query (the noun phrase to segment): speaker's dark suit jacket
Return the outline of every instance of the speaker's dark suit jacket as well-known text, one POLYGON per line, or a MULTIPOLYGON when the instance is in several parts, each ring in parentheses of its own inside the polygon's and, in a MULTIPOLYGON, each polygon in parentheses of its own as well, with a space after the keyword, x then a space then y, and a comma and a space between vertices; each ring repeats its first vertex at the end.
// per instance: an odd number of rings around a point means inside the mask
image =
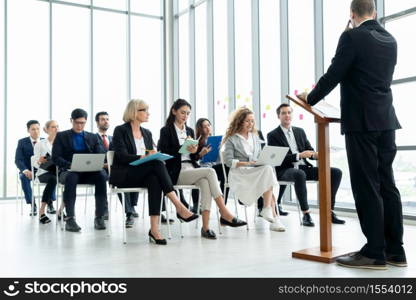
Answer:
MULTIPOLYGON (((127 179, 129 163, 134 161, 140 158, 140 156, 136 155, 137 151, 133 135, 132 129, 130 123, 125 123, 125 124, 117 126, 114 131, 112 143, 115 153, 113 165, 111 169, 110 183, 115 185, 119 185, 127 182, 127 179)), ((148 129, 141 127, 140 129, 143 137, 146 149, 153 150, 153 144, 152 133, 148 129)))
MULTIPOLYGON (((73 155, 76 153, 74 149, 73 142, 73 130, 65 130, 67 131, 58 132, 53 144, 52 155, 52 159, 55 164, 63 171, 69 169, 72 161, 73 155)), ((86 148, 85 153, 106 153, 102 146, 101 142, 96 134, 84 131, 84 137, 86 148)))
MULTIPOLYGON (((178 138, 174 124, 170 124, 165 126, 161 128, 160 133, 160 137, 158 143, 158 149, 162 152, 173 156, 174 158, 166 161, 166 167, 174 185, 176 184, 181 170, 181 163, 182 155, 178 152, 181 146, 180 146, 178 138)), ((190 154, 192 165, 197 168, 200 167, 197 161, 198 159, 196 154, 190 154)), ((187 135, 194 139, 195 137, 194 131, 191 127, 186 126, 187 135)))
POLYGON ((392 103, 392 92, 390 87, 397 58, 397 45, 395 40, 375 19, 365 22, 357 28, 344 32, 340 37, 336 53, 331 65, 308 96, 308 103, 314 105, 327 95, 340 83, 341 91, 341 127, 342 133, 349 132, 381 131, 399 129, 400 125, 396 116, 392 103))
MULTIPOLYGON (((292 126, 292 130, 295 138, 299 153, 306 151, 315 151, 306 136, 305 131, 301 128, 292 126)), ((285 135, 281 127, 279 125, 277 128, 267 134, 267 144, 271 146, 289 147, 289 145, 285 135)), ((297 162, 296 157, 297 155, 292 153, 290 149, 286 155, 284 160, 280 166, 276 167, 277 174, 278 173, 289 168, 293 168, 293 163, 297 162)), ((314 167, 306 159, 302 159, 308 167, 314 167)))

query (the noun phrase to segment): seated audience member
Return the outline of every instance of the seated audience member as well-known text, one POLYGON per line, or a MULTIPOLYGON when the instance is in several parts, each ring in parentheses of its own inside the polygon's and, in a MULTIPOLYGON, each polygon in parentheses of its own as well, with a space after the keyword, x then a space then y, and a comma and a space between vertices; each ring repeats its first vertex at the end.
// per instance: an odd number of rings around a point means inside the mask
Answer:
MULTIPOLYGON (((31 171, 31 157, 34 153, 33 151, 34 147, 40 140, 40 123, 36 120, 29 120, 26 125, 29 136, 21 139, 18 142, 15 155, 15 163, 19 171, 19 176, 24 194, 25 199, 27 204, 32 205, 32 190, 30 181, 32 180, 33 175, 31 171)), ((32 207, 30 215, 37 215, 36 203, 35 202, 33 207, 32 207)))
POLYGON ((236 227, 246 225, 244 221, 238 219, 231 214, 225 205, 224 200, 215 171, 211 168, 201 168, 198 164, 196 154, 198 146, 194 145, 187 148, 188 153, 184 154, 178 153, 187 138, 194 138, 194 131, 185 124, 191 112, 191 105, 186 101, 182 99, 178 99, 173 104, 169 112, 169 116, 164 127, 160 130, 160 137, 158 145, 158 149, 162 152, 174 156, 174 158, 166 161, 166 166, 173 183, 179 185, 195 185, 199 187, 201 192, 201 202, 202 220, 201 236, 210 239, 216 239, 216 235, 214 231, 209 228, 209 221, 212 199, 213 197, 219 209, 221 216, 220 221, 222 225, 236 227))
MULTIPOLYGON (((56 167, 53 163, 51 157, 53 144, 57 133, 59 129, 58 123, 54 120, 49 120, 51 121, 46 122, 44 129, 45 133, 49 136, 45 139, 43 139, 35 145, 34 150, 34 165, 38 170, 36 175, 40 183, 46 183, 46 185, 43 192, 41 204, 39 211, 40 218, 39 219, 40 223, 45 224, 49 223, 50 219, 45 215, 45 209, 46 205, 53 208, 52 202, 57 182, 56 179, 56 167)), ((52 211, 55 213, 55 210, 52 211)))
MULTIPOLYGON (((97 135, 105 151, 113 150, 112 143, 112 136, 107 133, 107 132, 110 127, 110 122, 109 115, 106 111, 102 111, 95 114, 95 119, 98 131, 97 135)), ((127 218, 126 225, 127 229, 133 227, 134 223, 134 218, 139 216, 134 207, 137 205, 138 197, 138 193, 124 193, 125 197, 125 207, 127 218)), ((104 217, 108 221, 108 203, 106 203, 106 211, 104 217)), ((121 194, 117 194, 117 195, 121 202, 121 194)))
POLYGON ((223 139, 224 150, 223 155, 224 162, 230 169, 228 179, 230 187, 236 198, 245 205, 249 206, 257 202, 259 197, 263 196, 263 207, 260 213, 261 217, 270 222, 270 230, 275 231, 285 231, 285 227, 281 222, 279 216, 275 208, 275 198, 273 194, 273 188, 278 185, 274 169, 268 165, 254 167, 255 163, 259 156, 261 151, 261 144, 264 143, 259 137, 256 130, 253 112, 249 108, 242 107, 235 111, 231 119, 229 126, 223 139))
POLYGON ((149 116, 149 108, 146 102, 134 99, 129 102, 125 110, 123 117, 124 124, 116 127, 114 131, 113 141, 113 145, 115 153, 113 165, 111 169, 110 183, 120 188, 139 187, 143 187, 148 189, 148 197, 150 221, 149 240, 159 245, 164 245, 168 244, 159 231, 159 220, 162 192, 175 205, 177 212, 177 217, 185 222, 189 222, 199 217, 190 212, 180 201, 174 191, 173 186, 165 165, 161 160, 152 160, 136 166, 129 165, 130 163, 156 153, 151 132, 142 126, 143 123, 148 122, 149 116))
MULTIPOLYGON (((293 181, 296 195, 303 213, 303 225, 312 227, 314 224, 309 212, 309 207, 307 199, 307 195, 306 180, 318 180, 318 168, 313 166, 307 159, 318 159, 318 154, 313 148, 307 138, 305 132, 302 128, 296 127, 291 125, 292 119, 292 109, 289 104, 281 104, 276 111, 281 124, 267 135, 268 144, 272 146, 278 146, 289 147, 290 149, 281 165, 276 167, 276 171, 278 180, 287 181, 293 181)), ((331 208, 334 209, 335 199, 342 177, 342 171, 337 168, 331 168, 331 208)), ((338 218, 332 210, 332 222, 336 224, 343 224, 346 222, 338 218)), ((284 190, 286 186, 280 186, 279 205, 284 190)))
POLYGON ((95 214, 94 227, 98 230, 102 230, 106 228, 104 221, 105 205, 107 198, 107 174, 104 170, 93 172, 79 172, 67 171, 70 169, 73 155, 79 153, 105 153, 97 136, 97 135, 84 130, 88 117, 87 112, 78 108, 72 111, 71 116, 72 129, 60 132, 58 132, 53 145, 52 158, 53 162, 60 168, 59 180, 64 186, 63 200, 65 205, 67 216, 65 227, 66 231, 77 232, 81 230, 75 220, 75 212, 76 190, 77 184, 91 184, 95 186, 95 214))

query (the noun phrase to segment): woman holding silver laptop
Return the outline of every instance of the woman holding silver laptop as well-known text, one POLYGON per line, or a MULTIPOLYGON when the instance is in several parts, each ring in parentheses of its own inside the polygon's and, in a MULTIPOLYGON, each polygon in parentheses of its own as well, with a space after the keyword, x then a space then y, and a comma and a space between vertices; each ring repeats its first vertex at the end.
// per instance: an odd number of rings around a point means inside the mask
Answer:
POLYGON ((223 161, 230 169, 228 177, 229 185, 235 196, 245 205, 249 206, 255 203, 261 195, 264 200, 264 206, 260 213, 261 216, 270 223, 270 230, 277 231, 286 231, 275 208, 276 202, 273 193, 273 188, 278 185, 274 168, 268 165, 254 167, 256 161, 259 157, 261 150, 261 144, 265 142, 259 138, 255 125, 254 115, 252 111, 245 106, 236 110, 232 117, 228 128, 222 142, 224 147, 223 156, 223 161))
POLYGON ((136 166, 129 165, 131 162, 142 159, 156 152, 151 132, 140 125, 148 121, 149 117, 149 108, 146 102, 142 100, 131 100, 126 107, 123 117, 124 124, 120 125, 115 128, 112 142, 114 150, 114 161, 111 168, 110 183, 120 188, 139 187, 144 187, 148 189, 149 212, 150 218, 151 228, 149 232, 149 240, 159 245, 164 245, 168 244, 159 231, 159 219, 162 191, 176 207, 178 217, 185 222, 189 222, 196 219, 198 216, 190 212, 180 201, 174 191, 171 179, 163 162, 159 160, 152 160, 136 166))

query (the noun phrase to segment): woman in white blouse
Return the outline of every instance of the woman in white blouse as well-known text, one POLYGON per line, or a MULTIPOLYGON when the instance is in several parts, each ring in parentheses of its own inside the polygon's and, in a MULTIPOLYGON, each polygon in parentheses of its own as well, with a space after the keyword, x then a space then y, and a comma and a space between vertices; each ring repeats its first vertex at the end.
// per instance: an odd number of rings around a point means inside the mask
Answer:
POLYGON ((223 155, 224 162, 231 169, 228 176, 230 188, 238 199, 245 205, 250 206, 261 196, 264 198, 264 206, 260 214, 264 219, 271 223, 270 230, 277 231, 286 231, 275 208, 276 202, 273 192, 273 188, 278 185, 275 173, 273 167, 267 165, 254 167, 255 163, 259 156, 261 151, 261 144, 265 142, 258 137, 253 113, 249 108, 242 107, 235 112, 232 117, 229 126, 223 139, 224 150, 223 155))
POLYGON ((34 167, 38 169, 36 175, 38 179, 41 183, 46 183, 46 186, 43 192, 41 205, 40 207, 39 214, 40 218, 39 219, 40 223, 45 224, 49 223, 50 219, 45 215, 45 208, 47 204, 50 208, 49 211, 54 211, 52 203, 53 194, 57 183, 55 171, 53 165, 49 163, 52 151, 52 146, 57 133, 59 129, 58 123, 54 120, 51 120, 45 123, 44 131, 49 135, 46 139, 43 139, 35 145, 34 150, 34 167), (45 166, 49 164, 49 169, 45 166))

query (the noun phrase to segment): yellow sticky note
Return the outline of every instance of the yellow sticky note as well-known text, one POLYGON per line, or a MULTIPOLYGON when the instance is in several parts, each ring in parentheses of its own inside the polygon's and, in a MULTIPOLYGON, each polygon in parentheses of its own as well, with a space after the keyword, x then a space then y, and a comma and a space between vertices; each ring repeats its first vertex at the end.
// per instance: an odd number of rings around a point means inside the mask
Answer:
POLYGON ((265 108, 266 110, 267 111, 271 110, 271 105, 268 104, 268 106, 267 104, 265 108))
POLYGON ((242 98, 241 97, 239 93, 236 97, 238 99, 242 98))

